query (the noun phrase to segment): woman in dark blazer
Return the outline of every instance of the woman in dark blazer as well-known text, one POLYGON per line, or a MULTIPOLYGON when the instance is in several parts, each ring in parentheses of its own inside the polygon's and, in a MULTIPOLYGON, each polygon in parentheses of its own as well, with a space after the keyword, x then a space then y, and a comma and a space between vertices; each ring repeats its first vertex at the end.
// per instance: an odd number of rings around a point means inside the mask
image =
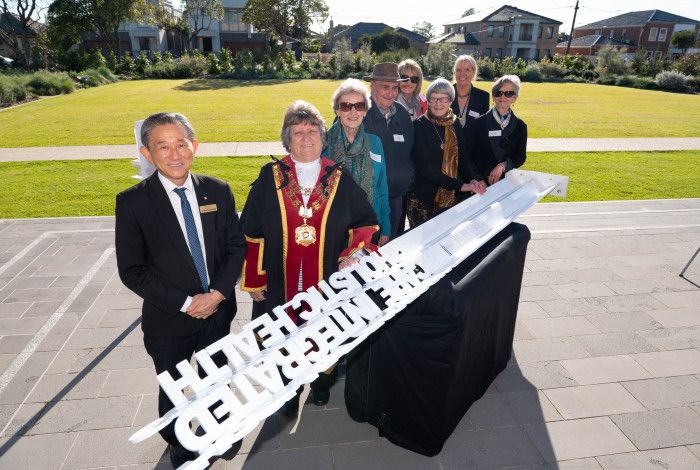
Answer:
POLYGON ((455 98, 452 103, 451 108, 455 116, 457 116, 460 126, 466 134, 466 129, 470 122, 488 111, 489 107, 489 95, 486 91, 476 88, 473 83, 478 71, 476 60, 470 55, 461 55, 455 61, 453 69, 453 78, 454 82, 455 98))
POLYGON ((526 161, 527 125, 513 113, 512 106, 518 98, 520 89, 520 79, 515 75, 505 75, 495 81, 492 87, 492 94, 494 101, 494 107, 485 114, 475 120, 470 124, 467 138, 467 150, 468 154, 475 164, 478 173, 490 186, 500 180, 507 171, 521 166, 526 161))
POLYGON ((454 98, 454 88, 447 80, 440 78, 432 82, 427 91, 428 111, 414 122, 414 144, 412 150, 415 172, 415 191, 408 203, 408 218, 412 227, 421 224, 438 213, 460 202, 474 193, 484 193, 486 186, 476 180, 476 173, 466 154, 464 137, 456 117, 449 106, 454 98))

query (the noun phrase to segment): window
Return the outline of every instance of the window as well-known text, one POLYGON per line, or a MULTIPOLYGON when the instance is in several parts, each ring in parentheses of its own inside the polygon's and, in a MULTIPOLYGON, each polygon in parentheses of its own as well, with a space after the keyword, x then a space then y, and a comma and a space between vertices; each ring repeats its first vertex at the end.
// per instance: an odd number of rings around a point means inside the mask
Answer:
POLYGON ((538 28, 538 38, 542 38, 543 28, 544 27, 540 26, 538 28))
POLYGON ((452 33, 452 27, 447 27, 447 33, 452 33))
POLYGON ((540 49, 535 49, 535 55, 534 59, 539 60, 540 56, 540 49))
POLYGON ((547 30, 546 37, 547 39, 551 39, 553 36, 553 32, 554 28, 550 26, 548 26, 546 32, 547 30))
POLYGON ((625 39, 626 31, 626 29, 623 29, 621 33, 620 39, 625 39))
POLYGON ((492 48, 486 48, 484 51, 484 56, 487 57, 491 57, 492 53, 492 48))
POLYGON ((241 9, 229 9, 225 9, 224 17, 221 21, 221 31, 230 32, 246 32, 246 25, 242 23, 241 18, 243 10, 241 9))
POLYGON ((544 49, 544 56, 546 57, 550 57, 551 55, 551 50, 549 49, 544 49))
POLYGON ((503 48, 497 48, 496 51, 496 57, 501 58, 503 57, 503 48))
POLYGON ((654 56, 656 59, 660 59, 661 58, 663 53, 661 52, 663 51, 656 51, 654 52, 654 56))
POLYGON ((501 26, 503 25, 499 26, 498 27, 498 36, 502 38, 505 34, 505 26, 501 26))
POLYGON ((460 26, 459 28, 459 32, 462 33, 464 32, 464 26, 460 26))
POLYGON ((650 30, 648 40, 651 41, 655 41, 657 40, 657 36, 658 28, 654 27, 653 26, 650 30))
POLYGON ((610 30, 609 34, 609 38, 613 39, 614 37, 614 30, 610 30))
POLYGON ((150 38, 146 37, 139 37, 139 49, 142 51, 149 51, 150 49, 150 38))
POLYGON ((658 37, 658 41, 662 42, 666 40, 667 34, 667 28, 660 28, 659 30, 658 37))
POLYGON ((493 37, 494 33, 494 26, 492 25, 488 25, 487 28, 487 33, 488 37, 493 37))

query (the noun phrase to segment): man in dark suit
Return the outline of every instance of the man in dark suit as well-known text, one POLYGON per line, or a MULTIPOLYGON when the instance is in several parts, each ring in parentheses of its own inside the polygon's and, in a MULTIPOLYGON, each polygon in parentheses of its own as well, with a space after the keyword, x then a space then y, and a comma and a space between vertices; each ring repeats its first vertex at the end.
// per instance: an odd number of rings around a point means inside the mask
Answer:
MULTIPOLYGON (((175 113, 159 113, 148 117, 142 125, 141 134, 143 144, 140 151, 158 170, 150 177, 117 195, 115 237, 117 261, 120 278, 127 287, 143 298, 142 321, 145 348, 153 360, 157 374, 167 370, 175 377, 180 377, 175 367, 180 361, 189 360, 194 352, 227 335, 236 310, 234 287, 241 270, 246 247, 231 191, 227 183, 214 178, 189 173, 198 143, 191 125, 183 115, 175 113)), ((176 467, 197 457, 178 443, 172 423, 160 432, 168 443, 171 462, 176 467)), ((162 417, 173 405, 161 389, 159 399, 159 413, 162 417)))

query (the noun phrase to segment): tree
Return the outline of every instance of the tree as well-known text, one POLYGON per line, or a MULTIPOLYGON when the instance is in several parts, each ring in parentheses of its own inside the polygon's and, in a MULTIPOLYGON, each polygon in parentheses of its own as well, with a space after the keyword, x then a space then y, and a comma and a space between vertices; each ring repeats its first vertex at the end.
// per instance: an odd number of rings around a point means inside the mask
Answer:
POLYGON ((559 32, 557 39, 557 43, 568 42, 570 35, 564 32, 559 32))
POLYGON ((429 39, 433 38, 435 29, 433 25, 426 21, 422 21, 424 22, 419 22, 413 25, 412 31, 425 37, 429 39))
POLYGON ((451 76, 456 49, 454 46, 448 43, 438 43, 436 44, 430 44, 425 58, 426 70, 427 74, 435 75, 445 77, 451 76))
POLYGON ((469 8, 464 12, 462 16, 469 16, 475 14, 476 12, 475 8, 471 7, 472 8, 469 8))
POLYGON ((223 19, 224 15, 224 9, 221 0, 184 0, 184 16, 187 20, 189 28, 188 32, 189 36, 190 50, 194 50, 197 37, 201 32, 210 28, 213 21, 217 21, 223 19))
POLYGON ((676 31, 671 38, 671 46, 682 49, 684 54, 686 53, 687 49, 693 46, 696 43, 694 31, 683 30, 685 31, 676 31))
POLYGON ((378 35, 365 35, 360 38, 357 45, 371 44, 372 51, 378 54, 387 51, 392 51, 410 48, 410 42, 407 37, 389 28, 387 28, 378 35))
POLYGON ((6 42, 20 65, 27 66, 30 64, 30 46, 25 42, 27 37, 33 37, 36 35, 40 11, 44 3, 40 0, 0 0, 0 15, 2 15, 0 23, 3 27, 0 28, 0 40, 6 42))
POLYGON ((282 55, 286 54, 287 37, 291 31, 303 31, 305 36, 314 21, 323 22, 328 16, 328 7, 324 0, 249 0, 246 5, 242 17, 243 22, 251 24, 260 30, 276 34, 280 37, 282 44, 282 55))

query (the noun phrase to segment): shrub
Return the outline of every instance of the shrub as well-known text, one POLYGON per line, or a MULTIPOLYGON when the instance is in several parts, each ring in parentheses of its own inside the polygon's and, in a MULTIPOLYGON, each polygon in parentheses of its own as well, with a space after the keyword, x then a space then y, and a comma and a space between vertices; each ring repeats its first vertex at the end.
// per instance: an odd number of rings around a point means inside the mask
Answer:
POLYGON ((9 106, 27 98, 28 92, 27 87, 24 85, 19 77, 15 76, 0 75, 0 106, 9 106))
POLYGON ((686 83, 689 77, 687 75, 674 71, 665 71, 656 75, 655 80, 656 84, 662 89, 672 90, 677 91, 683 91, 686 87, 686 83))
POLYGON ((425 58, 425 62, 427 70, 423 70, 425 74, 434 76, 451 77, 454 61, 455 47, 447 43, 440 43, 436 44, 430 44, 425 58))
POLYGON ((157 64, 152 64, 146 67, 144 74, 145 78, 165 79, 192 78, 204 75, 208 69, 208 63, 207 59, 201 56, 197 57, 193 55, 192 57, 188 56, 183 56, 176 61, 162 61, 157 64))
POLYGON ((624 48, 619 50, 611 46, 603 46, 598 53, 598 62, 596 68, 601 75, 603 74, 624 75, 628 73, 629 67, 625 61, 624 56, 626 49, 624 48))
POLYGON ((125 52, 121 57, 118 64, 117 68, 117 72, 121 74, 129 76, 133 74, 135 70, 135 64, 133 58, 129 52, 125 52))
POLYGON ((102 67, 96 68, 87 69, 81 72, 80 73, 78 78, 85 86, 94 87, 116 82, 119 79, 106 67, 102 67))
POLYGON ((219 60, 215 53, 211 52, 207 55, 208 65, 208 73, 211 75, 219 75, 222 71, 220 67, 219 60))
POLYGON ((75 90, 75 85, 72 79, 65 72, 52 72, 40 71, 32 74, 27 81, 27 86, 34 94, 44 96, 58 95, 64 93, 70 93, 75 90))
POLYGON ((598 77, 597 82, 598 84, 607 85, 615 85, 617 78, 617 76, 610 74, 602 74, 598 77))
POLYGON ((694 92, 696 93, 700 92, 700 77, 691 77, 686 80, 686 85, 689 90, 694 92))
POLYGON ((151 62, 152 64, 156 64, 160 62, 162 59, 162 55, 160 51, 154 51, 152 55, 151 62))
POLYGON ((636 81, 636 77, 629 75, 621 75, 616 78, 615 83, 616 86, 627 87, 632 87, 635 85, 636 81))
POLYGON ((540 61, 539 66, 540 70, 545 77, 550 78, 559 78, 564 77, 567 73, 567 69, 561 65, 548 59, 540 61))
POLYGON ((696 76, 700 75, 700 54, 689 54, 682 56, 678 59, 672 64, 672 69, 683 74, 691 76, 696 76))
POLYGON ((219 67, 222 73, 229 73, 232 69, 232 57, 230 49, 226 48, 223 48, 220 53, 219 60, 219 67))
POLYGON ((336 42, 333 51, 333 56, 332 58, 337 78, 343 78, 352 72, 352 52, 348 38, 343 38, 336 42))
POLYGON ((635 77, 634 84, 632 85, 634 88, 647 89, 658 89, 657 85, 653 79, 649 77, 635 77))
POLYGON ((141 51, 137 57, 134 62, 134 69, 139 75, 143 75, 146 67, 150 64, 148 57, 145 51, 141 51))
POLYGON ((117 73, 118 65, 118 60, 114 52, 110 50, 107 57, 107 67, 113 72, 117 73))
POLYGON ((496 75, 496 69, 494 64, 492 60, 488 58, 477 59, 478 72, 480 77, 484 80, 493 80, 496 75))
POLYGON ((542 73, 539 66, 534 63, 527 65, 522 76, 524 81, 533 82, 542 82, 542 73))
POLYGON ((596 70, 585 70, 581 72, 580 77, 585 80, 590 81, 595 81, 595 80, 598 76, 597 72, 594 71, 596 70))
POLYGON ((162 59, 165 62, 171 63, 175 60, 174 59, 172 52, 168 51, 167 51, 163 54, 162 59))

